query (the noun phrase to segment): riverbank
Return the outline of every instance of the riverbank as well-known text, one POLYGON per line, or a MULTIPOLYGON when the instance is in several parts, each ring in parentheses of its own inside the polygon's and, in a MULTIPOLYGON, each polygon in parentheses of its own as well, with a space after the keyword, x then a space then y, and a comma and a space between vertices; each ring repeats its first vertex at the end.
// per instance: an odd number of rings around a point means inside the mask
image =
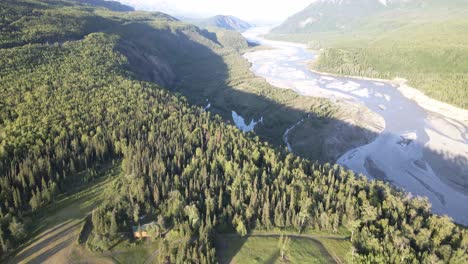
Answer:
MULTIPOLYGON (((393 86, 407 98, 414 101, 419 105, 428 111, 439 114, 468 123, 468 110, 463 109, 437 100, 429 97, 419 90, 408 85, 408 81, 403 78, 396 78, 392 80, 385 79, 364 77, 360 76, 342 75, 334 74, 320 71, 310 68, 310 71, 317 74, 333 77, 339 77, 356 79, 370 81, 380 82, 389 84, 393 86)), ((313 53, 318 51, 312 50, 313 53)))
POLYGON ((306 156, 304 153, 311 152, 311 148, 315 150, 315 157, 322 157, 319 161, 330 162, 335 162, 343 155, 350 150, 363 146, 372 142, 385 130, 385 122, 383 118, 376 113, 355 102, 350 102, 342 100, 337 100, 333 103, 335 111, 332 118, 321 118, 310 114, 300 119, 284 133, 283 139, 289 151, 302 156, 306 156))
MULTIPOLYGON (((264 78, 271 84, 280 88, 293 90, 301 96, 326 98, 336 104, 343 102, 363 108, 381 118, 384 125, 372 142, 360 145, 348 151, 338 159, 338 163, 343 165, 354 171, 376 179, 381 179, 400 187, 414 196, 425 196, 429 198, 434 212, 438 214, 447 214, 462 224, 468 224, 468 213, 465 209, 468 202, 468 171, 468 140, 466 136, 468 129, 464 110, 460 110, 417 93, 401 79, 389 80, 347 76, 339 76, 310 70, 309 63, 317 59, 317 54, 313 53, 304 45, 266 40, 252 32, 246 37, 252 37, 261 44, 271 46, 275 50, 265 50, 243 55, 252 63, 251 70, 258 76, 264 78)), ((301 144, 294 145, 294 133, 300 144, 302 139, 314 138, 315 134, 306 135, 297 132, 301 126, 315 124, 303 121, 287 132, 289 147, 296 151, 301 144)), ((332 140, 336 133, 343 132, 339 127, 328 134, 327 140, 332 140)), ((374 124, 376 120, 364 119, 363 122, 368 125, 374 124)), ((314 146, 308 142, 302 146, 314 146)), ((349 121, 356 121, 355 116, 349 121)))
POLYGON ((468 132, 466 128, 468 125, 468 111, 446 103, 438 101, 429 97, 419 90, 408 85, 406 79, 402 78, 396 78, 392 80, 357 76, 340 75, 319 71, 311 68, 310 71, 317 74, 333 77, 337 77, 350 78, 388 84, 392 86, 408 99, 413 101, 428 112, 427 122, 430 128, 425 130, 430 138, 426 144, 423 155, 437 175, 446 175, 441 177, 442 181, 466 195, 468 195, 468 148, 466 144, 468 132), (438 162, 441 157, 445 159, 454 161, 451 166, 438 162), (447 140, 440 134, 444 134, 453 140, 451 141, 447 140), (447 146, 450 146, 450 152, 447 151, 447 146))

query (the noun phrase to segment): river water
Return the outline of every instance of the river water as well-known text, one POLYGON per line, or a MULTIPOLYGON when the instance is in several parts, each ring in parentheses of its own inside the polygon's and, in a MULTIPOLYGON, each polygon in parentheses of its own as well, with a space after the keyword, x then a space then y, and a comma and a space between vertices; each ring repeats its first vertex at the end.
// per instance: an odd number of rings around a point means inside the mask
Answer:
POLYGON ((468 132, 467 115, 460 119, 427 110, 414 101, 407 98, 399 90, 397 86, 389 82, 332 76, 311 72, 307 65, 316 58, 316 54, 300 44, 267 40, 260 36, 268 31, 263 28, 256 28, 243 33, 248 40, 273 48, 246 53, 244 57, 252 64, 251 69, 256 75, 264 78, 271 84, 279 88, 291 89, 302 95, 328 98, 333 101, 341 100, 362 105, 381 116, 385 121, 384 131, 370 144, 348 151, 337 162, 357 172, 372 178, 382 179, 404 189, 414 195, 428 197, 435 213, 448 215, 461 224, 468 225, 468 132))

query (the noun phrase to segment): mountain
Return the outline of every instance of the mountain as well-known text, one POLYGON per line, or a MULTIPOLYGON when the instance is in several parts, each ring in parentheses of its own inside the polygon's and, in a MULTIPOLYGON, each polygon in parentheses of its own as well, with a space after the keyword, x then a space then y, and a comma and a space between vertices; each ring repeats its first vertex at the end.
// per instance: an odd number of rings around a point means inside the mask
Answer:
POLYGON ((136 10, 132 7, 127 5, 121 4, 121 3, 117 1, 103 0, 75 0, 78 2, 98 7, 103 7, 113 11, 120 12, 127 12, 134 11, 136 10))
POLYGON ((253 27, 254 26, 238 18, 233 16, 217 15, 218 16, 211 17, 206 19, 195 21, 195 24, 202 27, 215 27, 222 28, 228 30, 233 30, 241 32, 253 27))
POLYGON ((455 6, 462 3, 467 3, 463 0, 450 0, 446 1, 440 0, 317 0, 300 12, 292 16, 279 26, 273 29, 271 33, 279 33, 284 34, 299 33, 318 32, 336 30, 340 30, 345 31, 363 24, 369 18, 389 11, 396 10, 403 11, 418 8, 422 8, 430 6, 441 7, 449 5, 455 6))
POLYGON ((311 4, 302 11, 289 18, 278 27, 273 29, 271 33, 299 33, 315 31, 323 31, 335 29, 343 29, 349 25, 349 22, 362 18, 363 16, 367 16, 385 9, 385 6, 380 2, 376 0, 320 0, 311 4))

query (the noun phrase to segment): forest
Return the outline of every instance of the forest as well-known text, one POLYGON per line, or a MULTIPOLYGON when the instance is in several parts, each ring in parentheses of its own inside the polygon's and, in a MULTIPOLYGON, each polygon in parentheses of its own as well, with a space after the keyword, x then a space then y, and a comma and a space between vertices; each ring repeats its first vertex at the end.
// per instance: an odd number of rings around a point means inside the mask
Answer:
MULTIPOLYGON (((398 77, 407 79, 410 86, 420 90, 430 97, 467 109, 468 105, 468 79, 466 75, 468 68, 467 60, 468 48, 464 46, 446 46, 435 44, 426 44, 422 47, 412 46, 406 43, 388 43, 373 44, 366 47, 328 48, 321 53, 313 68, 320 71, 350 76, 358 76, 391 80, 398 77)), ((392 38, 388 37, 386 41, 392 38)))
POLYGON ((173 20, 157 13, 117 13, 68 1, 23 0, 19 1, 8 0, 0 2, 0 108, 0 255, 5 257, 26 241, 33 217, 57 197, 74 186, 93 181, 96 167, 111 162, 122 162, 122 172, 117 181, 109 187, 113 194, 94 211, 83 230, 90 229, 83 242, 89 250, 100 251, 108 249, 116 239, 133 239, 133 228, 153 221, 152 235, 165 238, 158 256, 160 263, 217 263, 213 242, 215 234, 236 232, 244 236, 253 230, 292 229, 300 233, 309 230, 320 230, 332 233, 348 230, 353 247, 351 254, 353 261, 360 263, 467 263, 468 230, 455 224, 449 217, 432 215, 427 199, 414 197, 380 181, 371 181, 337 165, 325 164, 301 158, 260 140, 256 135, 243 133, 217 116, 189 103, 187 99, 158 85, 131 67, 132 58, 122 48, 125 42, 119 34, 119 28, 132 23, 137 27, 159 29, 164 26, 173 34, 179 34, 164 23, 173 20))

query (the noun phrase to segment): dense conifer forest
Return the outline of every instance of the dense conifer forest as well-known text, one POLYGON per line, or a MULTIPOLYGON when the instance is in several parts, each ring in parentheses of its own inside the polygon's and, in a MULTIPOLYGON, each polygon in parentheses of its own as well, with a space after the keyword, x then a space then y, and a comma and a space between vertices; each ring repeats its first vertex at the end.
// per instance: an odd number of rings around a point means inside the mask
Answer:
POLYGON ((89 229, 84 242, 91 251, 107 250, 116 239, 133 239, 133 228, 154 220, 150 233, 165 237, 158 257, 161 263, 217 263, 214 244, 214 234, 234 232, 244 235, 253 230, 279 228, 304 232, 318 230, 334 233, 348 233, 353 246, 350 256, 357 263, 467 263, 468 233, 466 229, 455 224, 448 217, 432 215, 426 199, 413 197, 379 181, 370 181, 338 166, 306 160, 277 149, 252 134, 244 134, 233 126, 224 123, 221 118, 189 104, 184 97, 172 93, 147 78, 130 66, 131 57, 125 51, 132 47, 119 33, 129 25, 147 30, 164 28, 169 34, 180 34, 172 25, 189 28, 199 39, 206 35, 193 26, 185 25, 166 15, 157 13, 120 13, 67 1, 28 0, 0 2, 0 253, 4 257, 29 238, 28 231, 33 216, 73 186, 92 181, 97 167, 110 162, 121 162, 123 170, 117 181, 109 188, 113 195, 94 211, 82 231, 89 229))

